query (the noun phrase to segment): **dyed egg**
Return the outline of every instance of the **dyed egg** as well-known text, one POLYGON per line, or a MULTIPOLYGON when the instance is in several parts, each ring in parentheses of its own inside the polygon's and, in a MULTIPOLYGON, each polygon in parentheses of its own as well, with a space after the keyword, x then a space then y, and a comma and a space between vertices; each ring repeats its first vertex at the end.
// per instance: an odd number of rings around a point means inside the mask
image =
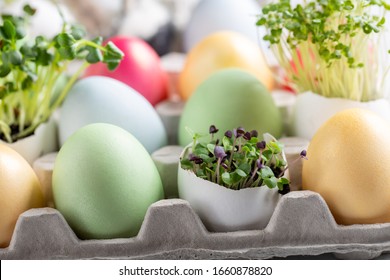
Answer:
POLYGON ((149 206, 164 197, 162 184, 157 170, 150 156, 139 141, 128 132, 114 125, 100 123, 83 127, 70 137, 59 152, 55 162, 53 173, 53 194, 55 206, 62 214, 78 236, 83 239, 102 239, 131 237, 137 235, 149 206))
POLYGON ((0 144, 0 229, 0 248, 7 247, 10 243, 17 220, 20 214, 32 208, 39 208, 45 206, 44 198, 40 184, 32 168, 26 160, 14 150, 4 145, 0 144))
POLYGON ((259 47, 244 36, 234 32, 217 32, 205 38, 190 51, 187 58, 183 69, 179 77, 179 90, 183 99, 188 99, 199 85, 212 74, 219 70, 227 68, 239 68, 251 73, 269 89, 271 89, 274 83, 272 74, 265 61, 262 53, 259 47))
POLYGON ((245 36, 254 43, 258 43, 260 39, 257 32, 256 22, 257 20, 256 16, 261 13, 261 6, 254 0, 243 0, 239 1, 233 0, 209 0, 205 1, 201 1, 195 8, 183 34, 184 48, 187 51, 191 50, 196 44, 209 35, 215 32, 228 30, 240 33, 245 36))
POLYGON ((256 77, 244 71, 237 69, 225 69, 214 74, 199 86, 195 92, 187 102, 184 108, 179 125, 179 141, 180 145, 185 146, 192 141, 192 137, 187 131, 186 127, 197 133, 201 133, 208 134, 209 126, 213 124, 218 128, 220 136, 226 131, 241 126, 248 130, 258 130, 260 136, 267 132, 278 138, 282 135, 282 121, 280 113, 267 89, 256 77))
POLYGON ((155 105, 163 100, 167 98, 167 77, 161 66, 160 59, 156 52, 143 40, 134 37, 117 36, 108 40, 115 44, 125 55, 118 68, 113 71, 108 70, 105 64, 101 63, 93 64, 88 67, 85 73, 84 77, 95 76, 104 76, 113 78, 126 84, 133 88, 141 94, 153 105, 155 105))
POLYGON ((359 109, 348 109, 335 115, 322 125, 311 140, 307 153, 308 160, 304 161, 302 177, 303 189, 318 192, 325 200, 337 223, 346 225, 355 224, 386 223, 390 221, 390 127, 389 123, 370 111, 359 109))
POLYGON ((78 81, 70 91, 61 109, 60 117, 58 123, 60 145, 64 144, 67 138, 80 128, 88 124, 100 122, 113 124, 123 128, 134 135, 141 143, 151 153, 156 150, 167 144, 167 135, 163 123, 155 110, 152 106, 144 97, 134 90, 126 85, 116 80, 106 77, 90 77, 78 81))

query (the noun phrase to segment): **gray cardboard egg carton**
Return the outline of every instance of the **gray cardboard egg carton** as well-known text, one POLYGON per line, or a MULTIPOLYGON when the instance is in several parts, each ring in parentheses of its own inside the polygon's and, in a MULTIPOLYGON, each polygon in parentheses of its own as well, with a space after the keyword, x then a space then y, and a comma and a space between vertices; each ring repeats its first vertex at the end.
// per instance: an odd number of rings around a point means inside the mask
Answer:
MULTIPOLYGON (((295 257, 315 258, 317 256, 328 258, 358 259, 389 258, 390 248, 390 224, 359 225, 345 226, 337 225, 324 200, 318 194, 308 191, 299 191, 301 184, 301 161, 295 161, 301 150, 307 147, 308 141, 295 138, 280 139, 285 145, 285 151, 290 170, 293 191, 281 198, 267 227, 263 230, 258 230, 217 233, 209 232, 187 202, 177 198, 177 178, 178 158, 183 148, 176 146, 167 146, 153 153, 152 157, 160 173, 167 199, 154 203, 148 210, 140 231, 136 237, 125 239, 97 240, 79 240, 61 214, 53 208, 32 209, 22 214, 17 223, 10 246, 0 250, 0 259, 261 259, 295 257)), ((171 104, 169 102, 157 108, 171 136, 170 144, 175 144, 180 108, 179 103, 171 104)), ((33 164, 41 182, 47 190, 51 189, 51 175, 55 155, 49 154, 33 164)))
POLYGON ((336 224, 325 203, 319 195, 309 191, 295 191, 284 196, 280 201, 267 227, 263 230, 241 231, 225 233, 211 233, 207 231, 198 217, 186 201, 178 199, 167 199, 155 203, 149 208, 140 231, 136 237, 127 239, 95 240, 79 240, 70 228, 61 214, 53 208, 32 209, 24 213, 19 218, 11 244, 7 249, 0 249, 0 259, 262 259, 300 255, 306 256, 332 253, 341 258, 368 259, 376 257, 385 252, 390 252, 390 224, 340 226, 336 224))

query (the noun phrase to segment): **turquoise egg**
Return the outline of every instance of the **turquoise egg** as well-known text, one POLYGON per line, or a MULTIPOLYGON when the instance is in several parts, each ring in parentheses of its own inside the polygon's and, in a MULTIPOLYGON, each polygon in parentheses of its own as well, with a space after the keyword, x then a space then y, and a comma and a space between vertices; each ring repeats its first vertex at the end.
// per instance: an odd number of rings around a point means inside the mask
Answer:
POLYGON ((269 133, 278 138, 282 136, 282 118, 279 111, 266 87, 253 75, 242 70, 232 68, 219 71, 212 75, 197 88, 185 105, 179 124, 179 143, 183 146, 187 145, 192 141, 192 137, 188 132, 186 127, 195 132, 203 134, 208 134, 209 126, 214 124, 219 130, 218 135, 221 136, 226 131, 241 126, 248 130, 257 130, 261 136, 264 133, 269 133))
POLYGON ((82 239, 106 239, 131 237, 137 235, 149 206, 164 197, 161 179, 157 170, 149 154, 136 138, 122 128, 109 124, 98 123, 85 126, 70 136, 60 150, 56 159, 53 174, 53 194, 55 206, 62 214, 78 237, 82 239))

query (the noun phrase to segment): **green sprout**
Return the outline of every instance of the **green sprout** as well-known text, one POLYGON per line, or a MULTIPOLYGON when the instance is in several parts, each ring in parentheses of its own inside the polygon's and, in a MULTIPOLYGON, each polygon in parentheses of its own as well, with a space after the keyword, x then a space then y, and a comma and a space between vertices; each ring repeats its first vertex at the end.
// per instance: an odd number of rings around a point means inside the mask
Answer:
MULTIPOLYGON (((285 173, 288 167, 283 152, 283 145, 270 135, 265 135, 267 142, 258 138, 258 134, 257 130, 247 131, 240 126, 232 131, 226 131, 222 139, 215 139, 215 133, 219 130, 213 125, 209 128, 210 136, 210 141, 202 141, 203 136, 195 133, 194 141, 190 148, 180 161, 183 169, 192 171, 198 177, 215 183, 230 189, 237 190, 265 186, 272 189, 277 188, 280 194, 287 194, 290 190, 290 181, 285 177, 285 173)), ((306 157, 306 153, 304 150, 301 154, 302 159, 306 157)))
POLYGON ((385 21, 385 14, 390 7, 385 1, 375 0, 320 0, 304 1, 292 8, 290 0, 278 0, 265 5, 256 25, 265 27, 267 33, 262 39, 268 43, 277 60, 286 72, 290 85, 299 92, 311 91, 326 97, 337 97, 360 101, 367 101, 382 98, 384 94, 383 84, 388 71, 383 54, 378 51, 383 34, 385 21))
POLYGON ((34 15, 35 9, 27 4, 24 8, 25 15, 21 17, 9 15, 2 15, 0 21, 0 138, 10 143, 31 135, 39 125, 47 121, 54 111, 63 101, 72 86, 89 64, 100 62, 105 63, 110 70, 114 70, 119 64, 124 54, 110 41, 103 47, 101 37, 89 40, 83 38, 87 35, 82 27, 65 23, 61 32, 49 40, 42 36, 38 36, 32 40, 27 39, 25 28, 29 17, 34 15), (83 64, 79 68, 67 81, 67 82, 58 95, 54 93, 58 82, 62 79, 72 60, 84 60, 83 64))

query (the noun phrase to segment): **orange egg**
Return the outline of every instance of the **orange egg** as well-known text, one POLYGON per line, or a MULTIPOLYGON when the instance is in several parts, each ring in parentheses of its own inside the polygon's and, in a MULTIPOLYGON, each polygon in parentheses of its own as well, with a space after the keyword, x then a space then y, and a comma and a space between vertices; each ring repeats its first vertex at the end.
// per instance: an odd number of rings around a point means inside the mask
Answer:
POLYGON ((43 195, 39 181, 32 168, 22 156, 12 149, 4 145, 0 145, 0 249, 8 246, 12 237, 16 222, 20 214, 32 208, 37 208, 45 206, 43 195))
POLYGON ((266 86, 270 91, 274 84, 273 74, 266 63, 260 48, 246 37, 238 33, 229 31, 221 31, 209 35, 200 42, 189 52, 183 69, 179 77, 179 90, 181 95, 184 100, 188 99, 199 85, 211 75, 219 70, 227 68, 238 68, 242 70, 247 71, 252 74, 266 86))

